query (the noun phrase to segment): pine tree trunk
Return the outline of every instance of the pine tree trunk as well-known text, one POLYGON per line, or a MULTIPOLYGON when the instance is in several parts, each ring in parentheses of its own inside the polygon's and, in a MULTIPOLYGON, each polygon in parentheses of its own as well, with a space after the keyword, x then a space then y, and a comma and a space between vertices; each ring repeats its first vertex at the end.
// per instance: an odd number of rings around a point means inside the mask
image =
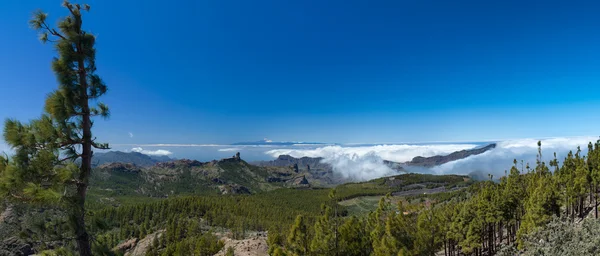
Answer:
POLYGON ((579 205, 580 203, 579 210, 579 217, 582 218, 584 217, 584 196, 581 196, 580 198, 579 205))
POLYGON ((447 249, 447 241, 448 240, 444 239, 444 256, 448 256, 447 249))
POLYGON ((502 244, 503 238, 503 224, 501 221, 498 228, 499 236, 499 244, 502 244))
POLYGON ((571 206, 571 221, 574 222, 575 214, 575 209, 574 211, 575 207, 573 203, 571 206))
POLYGON ((597 220, 598 216, 598 185, 594 185, 594 207, 595 211, 594 215, 597 220))
POLYGON ((79 255, 84 256, 92 256, 91 250, 89 236, 86 230, 85 225, 85 210, 84 206, 85 202, 85 196, 87 188, 87 184, 81 184, 77 186, 77 201, 78 201, 73 210, 73 218, 75 221, 75 229, 76 239, 79 255))
MULTIPOLYGON (((88 235, 85 228, 85 202, 88 184, 91 171, 92 149, 92 127, 88 93, 87 74, 85 67, 85 55, 80 41, 77 45, 77 52, 80 56, 78 63, 78 71, 80 88, 82 112, 82 128, 83 132, 82 141, 82 152, 81 156, 82 160, 81 164, 79 180, 77 187, 78 205, 77 205, 79 213, 76 217, 77 222, 76 229, 76 238, 80 255, 81 256, 92 256, 91 247, 88 235)), ((80 34, 81 24, 79 22, 77 34, 80 34)))

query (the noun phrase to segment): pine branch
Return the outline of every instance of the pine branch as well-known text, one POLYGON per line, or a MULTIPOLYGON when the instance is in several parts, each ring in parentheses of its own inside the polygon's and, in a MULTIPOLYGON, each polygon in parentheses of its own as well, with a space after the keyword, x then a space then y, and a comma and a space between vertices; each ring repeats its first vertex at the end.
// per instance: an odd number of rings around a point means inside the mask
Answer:
POLYGON ((94 141, 92 141, 92 146, 97 149, 101 149, 104 150, 110 149, 110 148, 107 143, 97 143, 94 141))
POLYGON ((78 158, 82 156, 81 154, 77 154, 75 155, 74 155, 67 157, 58 160, 59 163, 62 163, 68 160, 73 160, 78 158))
MULTIPOLYGON (((66 37, 65 37, 53 28, 50 28, 48 24, 44 21, 43 21, 39 24, 42 26, 41 28, 46 30, 51 34, 55 36, 60 37, 62 39, 66 40, 66 37)), ((48 41, 50 41, 49 39, 48 41)))
POLYGON ((78 144, 80 144, 84 142, 81 140, 76 140, 68 139, 68 140, 62 143, 58 144, 58 148, 62 148, 73 145, 78 144))

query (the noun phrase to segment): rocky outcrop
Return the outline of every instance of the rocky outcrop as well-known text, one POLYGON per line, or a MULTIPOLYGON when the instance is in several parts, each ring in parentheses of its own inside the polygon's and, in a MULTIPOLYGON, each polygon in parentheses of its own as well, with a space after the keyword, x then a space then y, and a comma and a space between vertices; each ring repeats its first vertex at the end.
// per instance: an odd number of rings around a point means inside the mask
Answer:
POLYGON ((19 255, 17 256, 26 255, 31 255, 35 253, 31 245, 27 243, 16 237, 7 237, 9 238, 4 238, 0 243, 0 255, 19 255))
POLYGON ((127 256, 145 256, 155 239, 160 239, 164 232, 164 230, 161 230, 154 233, 148 235, 144 238, 140 240, 123 255, 127 256))
POLYGON ((474 149, 457 151, 452 153, 448 155, 438 155, 430 157, 424 157, 418 156, 413 158, 412 161, 406 163, 406 165, 412 166, 427 167, 431 167, 441 165, 453 161, 466 158, 470 156, 475 155, 481 154, 496 147, 495 142, 484 147, 474 149))
POLYGON ((310 186, 310 184, 309 182, 304 175, 303 175, 291 179, 286 182, 290 184, 292 184, 290 185, 301 187, 310 186))
POLYGON ((258 234, 252 235, 246 239, 241 240, 237 240, 226 237, 221 239, 224 243, 225 246, 223 248, 216 256, 225 256, 228 248, 232 248, 234 251, 234 255, 239 256, 267 256, 268 247, 267 242, 267 234, 263 232, 259 232, 258 234))
POLYGON ((132 249, 137 245, 138 240, 137 238, 133 238, 128 240, 127 240, 119 244, 114 248, 113 247, 113 251, 124 253, 132 249))
POLYGON ((308 157, 297 158, 287 155, 280 155, 277 159, 270 161, 263 161, 253 162, 252 164, 259 166, 268 166, 285 167, 296 166, 294 165, 301 166, 306 166, 308 171, 316 169, 327 170, 332 170, 331 164, 322 163, 323 158, 319 157, 314 158, 308 157))

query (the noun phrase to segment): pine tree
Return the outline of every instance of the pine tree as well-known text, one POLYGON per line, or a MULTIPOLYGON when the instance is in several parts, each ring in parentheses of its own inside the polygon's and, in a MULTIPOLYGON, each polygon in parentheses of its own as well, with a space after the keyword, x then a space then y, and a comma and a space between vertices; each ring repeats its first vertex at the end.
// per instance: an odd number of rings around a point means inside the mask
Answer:
POLYGON ((600 184, 600 139, 592 146, 590 142, 588 157, 588 167, 590 170, 591 180, 593 185, 591 189, 591 193, 593 194, 594 200, 594 211, 595 211, 594 215, 597 220, 598 216, 598 187, 600 184))
POLYGON ((38 10, 30 22, 32 27, 40 32, 40 41, 53 43, 59 55, 52 61, 52 68, 57 77, 59 88, 48 95, 45 106, 45 113, 42 117, 27 124, 14 120, 5 121, 4 136, 5 140, 15 152, 7 169, 0 173, 0 190, 4 196, 26 202, 55 203, 61 202, 68 207, 74 228, 75 238, 80 255, 91 255, 90 239, 85 224, 85 202, 91 169, 92 148, 107 149, 108 145, 96 142, 92 134, 93 116, 109 117, 108 107, 100 102, 94 107, 90 101, 95 101, 107 91, 107 87, 95 72, 95 36, 82 30, 82 11, 89 11, 89 6, 70 3, 64 0, 63 6, 69 11, 69 15, 60 21, 57 29, 50 27, 46 20, 48 15, 38 10), (79 167, 74 161, 79 160, 79 167))
MULTIPOLYGON (((278 229, 272 228, 268 231, 267 244, 269 249, 268 250, 268 254, 271 255, 275 255, 275 252, 283 246, 284 241, 284 237, 278 229)), ((280 252, 281 254, 281 249, 280 252)))
POLYGON ((225 256, 235 256, 235 252, 233 248, 234 247, 228 247, 226 252, 225 256))
POLYGON ((355 256, 368 255, 371 253, 371 243, 369 234, 363 221, 354 216, 352 216, 345 221, 340 227, 339 234, 339 255, 355 256))
POLYGON ((315 222, 314 227, 314 235, 310 245, 310 248, 312 252, 318 255, 335 255, 337 252, 336 236, 335 226, 333 223, 331 208, 323 204, 323 215, 315 222))
POLYGON ((296 219, 294 224, 291 229, 288 238, 288 245, 290 250, 296 255, 308 255, 310 251, 309 244, 310 241, 308 231, 309 233, 308 227, 305 221, 305 217, 302 215, 298 215, 296 219))

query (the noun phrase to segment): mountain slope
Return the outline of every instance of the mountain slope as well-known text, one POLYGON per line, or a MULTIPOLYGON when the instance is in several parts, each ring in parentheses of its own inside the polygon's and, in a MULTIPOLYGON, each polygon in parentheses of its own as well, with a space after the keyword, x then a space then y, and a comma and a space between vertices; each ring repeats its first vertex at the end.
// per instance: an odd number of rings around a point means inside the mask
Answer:
POLYGON ((239 158, 234 157, 208 162, 202 162, 185 159, 158 163, 149 167, 143 167, 128 163, 109 163, 101 165, 94 169, 90 185, 91 193, 104 198, 119 196, 134 196, 167 197, 174 195, 191 194, 211 195, 224 194, 248 194, 271 190, 283 187, 305 187, 310 185, 303 181, 304 176, 294 172, 291 168, 271 167, 262 167, 251 165, 239 158))
POLYGON ((341 175, 337 174, 333 171, 333 167, 329 164, 322 162, 323 158, 317 157, 316 158, 308 157, 297 158, 287 155, 281 155, 274 160, 268 161, 262 161, 252 162, 253 165, 264 167, 272 167, 287 168, 292 170, 300 175, 302 175, 312 184, 322 186, 328 186, 340 184, 347 181, 341 175))
POLYGON ((174 160, 166 156, 151 156, 136 152, 109 151, 104 153, 94 153, 92 161, 93 166, 99 166, 108 163, 118 163, 116 162, 125 163, 129 163, 144 167, 151 166, 155 164, 160 162, 164 162, 174 160))

